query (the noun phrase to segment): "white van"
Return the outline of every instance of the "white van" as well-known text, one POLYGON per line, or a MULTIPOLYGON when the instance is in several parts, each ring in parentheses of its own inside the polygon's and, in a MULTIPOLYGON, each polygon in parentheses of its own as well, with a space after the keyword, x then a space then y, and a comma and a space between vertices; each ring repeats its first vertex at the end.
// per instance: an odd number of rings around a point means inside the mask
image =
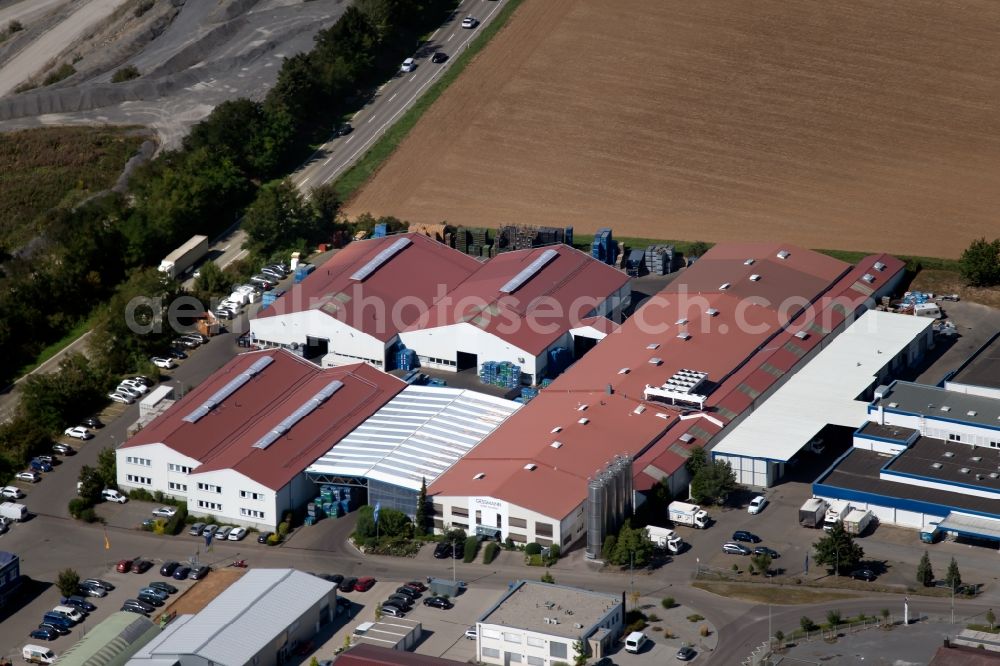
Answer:
POLYGON ((127 502, 129 499, 117 490, 113 489, 103 489, 102 494, 103 498, 107 501, 123 504, 127 502))
POLYGON ((31 644, 26 644, 22 650, 22 655, 25 660, 30 663, 51 664, 55 662, 56 656, 51 649, 42 646, 31 644))
POLYGON ((84 619, 79 609, 70 606, 60 605, 53 608, 51 612, 61 614, 65 616, 76 624, 80 622, 84 619))
POLYGON ((635 631, 628 635, 625 640, 625 648, 626 652, 637 653, 640 651, 647 640, 647 636, 643 632, 635 631))

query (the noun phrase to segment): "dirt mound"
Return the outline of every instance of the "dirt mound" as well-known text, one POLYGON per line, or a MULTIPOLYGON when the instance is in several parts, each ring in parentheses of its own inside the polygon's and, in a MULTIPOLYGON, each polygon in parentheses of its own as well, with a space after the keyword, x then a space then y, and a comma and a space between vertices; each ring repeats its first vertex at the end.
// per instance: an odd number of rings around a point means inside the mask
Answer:
POLYGON ((973 237, 1000 231, 1000 34, 993 29, 1000 17, 1000 4, 981 1, 959 3, 917 0, 900 5, 862 0, 745 3, 620 0, 527 0, 500 34, 434 106, 347 211, 395 216, 412 221, 496 226, 505 222, 574 227, 583 233, 609 225, 617 235, 709 240, 780 238, 813 248, 841 248, 956 257, 973 237))

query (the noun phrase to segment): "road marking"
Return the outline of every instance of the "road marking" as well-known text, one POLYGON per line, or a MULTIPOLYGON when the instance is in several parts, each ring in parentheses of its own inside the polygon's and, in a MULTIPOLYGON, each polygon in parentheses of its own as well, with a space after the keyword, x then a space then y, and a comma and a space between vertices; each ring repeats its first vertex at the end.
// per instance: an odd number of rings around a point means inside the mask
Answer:
POLYGON ((330 157, 324 162, 324 166, 328 164, 329 164, 330 161, 332 161, 332 157, 330 157))
POLYGON ((221 266, 224 270, 228 265, 242 258, 248 254, 248 250, 241 250, 238 254, 221 266))
POLYGON ((440 30, 440 27, 434 31, 430 36, 428 41, 432 41, 437 34, 440 30))
POLYGON ((354 137, 352 136, 345 141, 345 144, 348 143, 353 140, 354 137))
POLYGON ((451 41, 451 40, 455 35, 455 33, 452 33, 448 38, 446 41, 451 41))
POLYGON ((412 82, 416 77, 417 75, 415 74, 408 80, 412 82))
POLYGON ((223 253, 224 252, 227 251, 231 248, 231 244, 227 244, 226 246, 222 248, 223 253))
POLYGON ((311 176, 308 176, 302 180, 300 184, 301 185, 305 185, 309 180, 311 176))
POLYGON ((396 97, 398 93, 395 93, 386 101, 390 102, 396 97))
POLYGON ((374 120, 374 116, 372 116, 367 122, 366 124, 370 124, 374 120))

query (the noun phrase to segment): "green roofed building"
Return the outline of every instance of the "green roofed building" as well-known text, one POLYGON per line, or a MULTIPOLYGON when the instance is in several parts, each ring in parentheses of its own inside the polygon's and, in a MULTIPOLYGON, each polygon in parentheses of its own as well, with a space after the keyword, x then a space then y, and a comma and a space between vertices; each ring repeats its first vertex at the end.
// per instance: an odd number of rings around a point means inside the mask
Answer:
POLYGON ((160 633, 161 629, 146 617, 128 612, 116 612, 87 632, 86 636, 62 654, 57 663, 63 666, 123 666, 140 649, 160 633))

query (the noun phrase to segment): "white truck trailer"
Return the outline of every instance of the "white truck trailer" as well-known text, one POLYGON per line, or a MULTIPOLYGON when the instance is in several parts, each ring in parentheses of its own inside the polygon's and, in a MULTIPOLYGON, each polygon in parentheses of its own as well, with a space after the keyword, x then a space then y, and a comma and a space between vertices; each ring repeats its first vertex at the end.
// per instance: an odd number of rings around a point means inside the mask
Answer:
POLYGON ((195 235, 161 261, 158 270, 175 279, 207 254, 209 249, 208 237, 202 235, 195 235))
POLYGON ((707 527, 709 518, 708 513, 698 505, 679 501, 674 501, 668 506, 669 517, 670 521, 677 525, 683 525, 703 529, 707 527))
POLYGON ((874 515, 870 510, 858 509, 852 509, 843 520, 844 527, 848 534, 855 535, 863 535, 874 519, 874 515))
POLYGON ((823 529, 829 531, 838 522, 843 521, 852 508, 849 502, 842 500, 836 500, 830 503, 825 515, 823 529))
POLYGON ((801 526, 811 528, 819 528, 823 526, 825 519, 826 512, 829 506, 825 500, 813 497, 809 499, 800 507, 799 514, 799 521, 801 526))
POLYGON ((13 521, 21 522, 26 520, 28 516, 28 511, 25 505, 23 504, 11 502, 7 502, 0 504, 0 517, 3 517, 13 521))
POLYGON ((646 532, 650 539, 656 547, 665 550, 673 554, 679 553, 683 543, 681 537, 672 529, 655 526, 646 526, 646 532))

